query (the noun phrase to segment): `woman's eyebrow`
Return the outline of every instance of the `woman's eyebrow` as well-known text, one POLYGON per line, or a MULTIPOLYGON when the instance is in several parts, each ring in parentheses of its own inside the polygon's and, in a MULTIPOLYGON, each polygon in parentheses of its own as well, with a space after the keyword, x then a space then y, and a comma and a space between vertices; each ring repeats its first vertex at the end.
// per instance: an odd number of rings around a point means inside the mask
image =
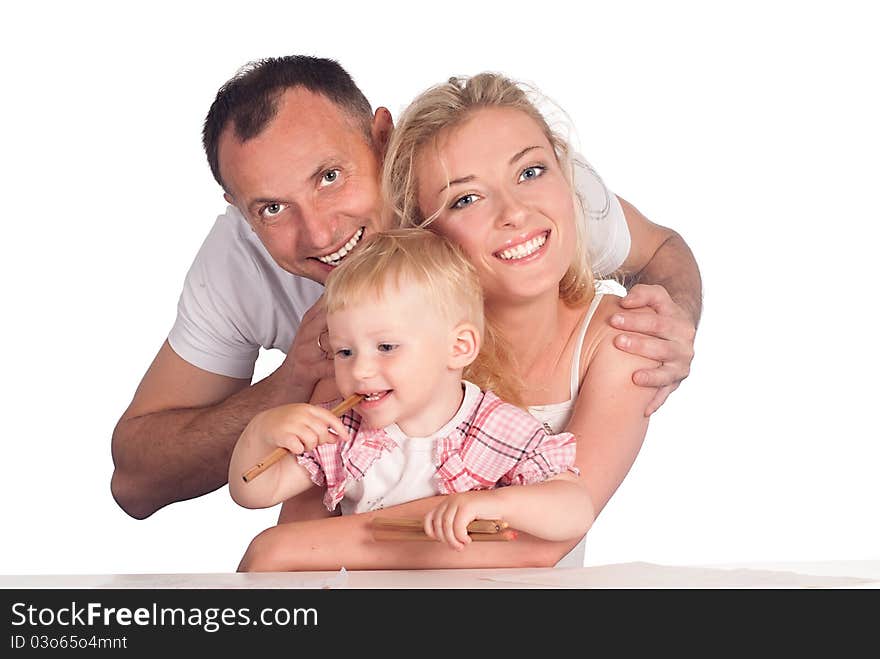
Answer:
POLYGON ((533 146, 529 146, 518 152, 510 159, 509 164, 513 164, 521 158, 527 153, 532 150, 543 148, 537 144, 533 146))
POLYGON ((443 186, 439 189, 437 195, 442 194, 446 190, 456 185, 469 182, 475 179, 475 175, 469 175, 451 181, 447 184, 443 186))
MULTIPOLYGON (((446 185, 445 185, 438 190, 438 195, 455 185, 467 183, 475 179, 475 175, 470 175, 452 180, 446 185)), ((513 164, 529 152, 535 149, 539 149, 544 148, 539 145, 533 145, 525 148, 518 152, 509 160, 509 164, 513 164)))

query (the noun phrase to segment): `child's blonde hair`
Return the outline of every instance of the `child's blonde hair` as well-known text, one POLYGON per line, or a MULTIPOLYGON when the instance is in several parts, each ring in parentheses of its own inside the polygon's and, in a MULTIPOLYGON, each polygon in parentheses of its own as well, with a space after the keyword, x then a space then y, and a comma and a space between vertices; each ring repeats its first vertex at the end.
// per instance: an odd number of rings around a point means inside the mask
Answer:
POLYGON ((372 297, 390 295, 405 281, 424 288, 425 305, 434 305, 452 326, 464 321, 472 323, 480 332, 481 346, 478 358, 464 370, 464 377, 484 389, 490 389, 500 397, 514 404, 521 405, 519 388, 512 375, 514 371, 506 360, 509 352, 497 345, 498 336, 484 318, 483 291, 475 269, 457 246, 438 234, 421 228, 400 228, 372 234, 328 276, 324 293, 326 312, 333 313, 372 297))
MULTIPOLYGON (((402 114, 392 134, 383 165, 382 184, 386 205, 400 226, 427 227, 441 211, 426 217, 418 205, 418 183, 414 170, 416 158, 427 147, 436 147, 440 135, 464 123, 475 111, 485 108, 510 108, 524 112, 538 124, 554 149, 556 157, 570 185, 574 176, 570 148, 566 139, 550 128, 545 118, 520 84, 504 76, 494 73, 483 73, 470 77, 452 78, 446 83, 431 87, 416 98, 402 114)), ((576 212, 576 242, 575 257, 559 285, 559 296, 570 306, 583 305, 591 300, 595 292, 593 272, 586 247, 586 228, 584 202, 572 187, 576 212)))

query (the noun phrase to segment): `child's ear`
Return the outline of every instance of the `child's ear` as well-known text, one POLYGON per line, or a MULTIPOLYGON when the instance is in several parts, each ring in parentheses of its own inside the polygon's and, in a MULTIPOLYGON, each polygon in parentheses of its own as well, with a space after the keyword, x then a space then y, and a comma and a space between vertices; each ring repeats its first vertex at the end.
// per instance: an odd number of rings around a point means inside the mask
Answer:
POLYGON ((477 327, 473 323, 465 322, 457 324, 453 331, 453 341, 450 356, 449 367, 453 369, 463 369, 474 361, 478 355, 481 343, 480 333, 477 327))

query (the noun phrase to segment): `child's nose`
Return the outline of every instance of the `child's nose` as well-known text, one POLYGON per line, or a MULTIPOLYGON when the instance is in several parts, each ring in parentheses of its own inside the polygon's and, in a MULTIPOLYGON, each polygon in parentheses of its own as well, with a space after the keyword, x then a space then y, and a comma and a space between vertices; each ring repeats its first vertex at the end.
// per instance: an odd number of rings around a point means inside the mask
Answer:
POLYGON ((372 377, 375 373, 375 365, 374 361, 371 357, 363 355, 358 355, 355 359, 353 370, 353 374, 357 379, 364 380, 372 377))

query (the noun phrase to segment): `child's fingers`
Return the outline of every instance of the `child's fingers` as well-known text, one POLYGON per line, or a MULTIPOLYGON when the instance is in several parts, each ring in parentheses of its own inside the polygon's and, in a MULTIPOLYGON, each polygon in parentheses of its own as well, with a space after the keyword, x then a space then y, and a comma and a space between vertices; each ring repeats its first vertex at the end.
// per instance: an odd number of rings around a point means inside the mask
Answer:
POLYGON ((430 521, 431 525, 431 530, 430 535, 436 540, 440 542, 445 542, 445 540, 442 528, 443 510, 439 507, 434 510, 430 521))
POLYGON ((344 440, 349 439, 349 435, 348 430, 340 418, 331 413, 330 411, 323 408, 316 408, 315 417, 322 429, 321 436, 321 443, 334 443, 340 439, 344 440), (328 433, 328 429, 333 431, 328 433))
POLYGON ((434 508, 426 514, 423 520, 423 530, 426 535, 432 539, 436 538, 434 530, 434 522, 435 514, 439 508, 434 508))
POLYGON ((456 533, 455 526, 455 521, 460 509, 457 506, 446 511, 442 521, 442 525, 444 540, 452 549, 459 550, 463 549, 464 545, 459 539, 456 533))
POLYGON ((468 514, 461 508, 459 508, 452 523, 454 536, 458 542, 463 547, 471 542, 471 538, 468 534, 467 527, 469 523, 475 519, 474 515, 468 514))
POLYGON ((300 454, 311 450, 318 444, 318 434, 313 430, 306 426, 300 426, 282 437, 282 445, 295 454, 300 454))
POLYGON ((445 505, 435 509, 431 519, 432 531, 432 537, 436 540, 443 543, 447 543, 447 537, 444 529, 445 527, 445 518, 448 513, 448 509, 445 505))

